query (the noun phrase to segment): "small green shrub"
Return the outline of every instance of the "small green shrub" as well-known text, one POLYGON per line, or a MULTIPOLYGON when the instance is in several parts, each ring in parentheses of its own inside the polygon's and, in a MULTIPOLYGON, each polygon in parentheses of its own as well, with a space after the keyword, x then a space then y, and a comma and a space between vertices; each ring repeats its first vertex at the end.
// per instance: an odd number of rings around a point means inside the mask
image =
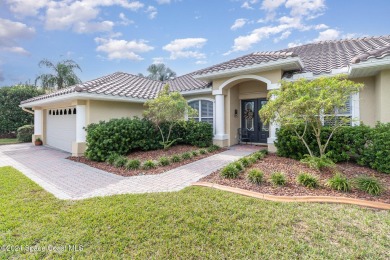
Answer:
POLYGON ((363 175, 356 178, 355 178, 354 182, 357 188, 362 191, 367 192, 368 194, 377 196, 381 194, 385 189, 381 183, 378 179, 374 177, 368 176, 363 175))
POLYGON ((123 156, 118 156, 116 160, 114 161, 113 166, 118 167, 122 167, 127 163, 128 159, 127 157, 123 156))
POLYGON ((173 163, 177 163, 181 161, 181 157, 178 155, 173 155, 171 158, 171 162, 173 163))
POLYGON ((106 160, 105 160, 108 164, 113 165, 114 163, 118 158, 119 156, 120 158, 120 155, 115 153, 111 153, 107 158, 106 160))
POLYGON ((192 156, 195 157, 199 155, 199 152, 197 151, 192 151, 192 156))
POLYGON ((235 166, 239 171, 243 171, 244 169, 244 168, 240 161, 235 161, 237 162, 233 162, 233 163, 235 166))
POLYGON ((300 160, 302 163, 308 165, 310 168, 320 170, 327 167, 334 167, 335 165, 335 163, 333 161, 326 157, 316 157, 308 155, 305 155, 305 158, 300 160))
POLYGON ((320 185, 319 184, 318 178, 313 175, 312 174, 303 172, 298 175, 297 180, 298 184, 302 185, 308 188, 316 188, 320 185))
POLYGON ((200 149, 199 152, 202 156, 203 155, 207 153, 208 152, 204 149, 200 149))
POLYGON ((209 153, 212 153, 221 149, 218 145, 212 145, 208 147, 207 150, 209 153))
POLYGON ((168 158, 166 157, 160 157, 159 160, 159 165, 164 166, 166 166, 170 164, 170 162, 168 158))
POLYGON ((251 155, 251 156, 257 160, 260 160, 264 158, 265 157, 265 153, 261 151, 259 151, 254 153, 251 155))
POLYGON ((255 184, 259 184, 263 182, 263 176, 264 176, 263 172, 258 169, 253 169, 248 172, 248 181, 255 184))
POLYGON ((333 177, 328 180, 326 184, 332 189, 340 191, 347 192, 351 190, 351 185, 349 181, 345 176, 340 173, 336 173, 333 177))
POLYGON ((270 179, 272 184, 275 185, 280 186, 284 186, 287 182, 285 175, 281 172, 275 172, 271 174, 271 178, 270 179))
POLYGON ((155 162, 151 160, 148 160, 144 162, 142 167, 146 170, 156 168, 156 164, 155 162))
POLYGON ((190 152, 186 152, 181 155, 181 156, 183 160, 191 159, 192 156, 190 152))
POLYGON ((220 175, 225 178, 237 178, 239 175, 240 170, 238 170, 235 164, 231 163, 232 164, 229 164, 222 169, 220 175))
POLYGON ((240 159, 239 162, 241 162, 242 166, 245 168, 249 167, 252 163, 251 163, 247 157, 244 157, 240 159))
POLYGON ((18 128, 17 131, 17 140, 21 142, 32 142, 32 136, 34 132, 34 126, 32 125, 25 125, 23 126, 18 128))
POLYGON ((257 159, 253 156, 248 156, 247 158, 250 164, 251 165, 252 165, 257 162, 257 159))
POLYGON ((134 170, 139 169, 141 164, 139 160, 135 159, 131 160, 128 160, 126 164, 125 163, 125 168, 129 170, 134 170))

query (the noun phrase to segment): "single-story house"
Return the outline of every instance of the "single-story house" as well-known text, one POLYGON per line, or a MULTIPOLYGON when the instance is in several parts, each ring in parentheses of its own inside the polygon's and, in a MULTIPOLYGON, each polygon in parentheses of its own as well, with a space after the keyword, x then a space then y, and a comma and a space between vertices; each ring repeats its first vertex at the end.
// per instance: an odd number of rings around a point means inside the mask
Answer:
POLYGON ((143 103, 149 99, 153 99, 165 84, 169 84, 172 91, 178 91, 188 100, 189 104, 200 112, 197 120, 209 122, 214 128, 214 143, 223 146, 230 146, 239 143, 238 129, 243 129, 250 134, 250 142, 268 145, 269 150, 275 150, 274 144, 276 126, 263 124, 257 112, 267 101, 267 91, 279 88, 281 79, 292 80, 303 78, 312 79, 322 76, 331 76, 346 73, 351 80, 364 83, 365 87, 348 102, 349 109, 339 115, 351 118, 351 124, 362 123, 373 126, 377 121, 390 122, 390 35, 384 36, 316 42, 278 51, 257 52, 234 59, 182 76, 163 82, 156 81, 126 73, 119 72, 54 92, 23 101, 20 106, 25 109, 31 108, 34 112, 34 122, 35 126, 33 139, 40 137, 44 144, 69 152, 76 156, 82 155, 86 148, 86 134, 84 128, 89 124, 114 118, 141 116, 144 109, 143 103))

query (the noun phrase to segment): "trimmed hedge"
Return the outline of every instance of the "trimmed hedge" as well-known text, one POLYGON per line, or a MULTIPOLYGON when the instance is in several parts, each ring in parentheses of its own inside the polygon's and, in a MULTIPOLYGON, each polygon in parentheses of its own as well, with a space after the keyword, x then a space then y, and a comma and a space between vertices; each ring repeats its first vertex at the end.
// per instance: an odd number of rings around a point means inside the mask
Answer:
POLYGON ((18 141, 23 142, 32 142, 32 136, 34 132, 34 126, 32 125, 25 125, 23 126, 18 128, 17 131, 17 137, 18 141))
MULTIPOLYGON (((338 162, 352 160, 362 165, 368 166, 381 172, 390 173, 390 152, 388 147, 390 147, 390 123, 385 124, 379 123, 373 128, 366 126, 342 127, 336 132, 330 141, 326 152, 327 157, 333 161, 338 162)), ((282 127, 277 132, 277 141, 274 143, 277 148, 277 155, 300 160, 304 158, 304 155, 308 153, 306 148, 293 131, 282 127)), ((314 135, 311 129, 307 129, 307 133, 305 139, 316 156, 319 156, 318 146, 314 135)), ((324 127, 322 130, 322 143, 326 143, 326 139, 330 132, 329 128, 324 127)))
MULTIPOLYGON (((85 154, 87 158, 96 161, 105 161, 109 155, 115 153, 121 155, 126 155, 132 151, 137 150, 152 150, 162 148, 161 141, 161 135, 153 123, 148 120, 135 117, 134 119, 127 118, 117 119, 113 119, 107 122, 103 121, 96 124, 89 125, 86 129, 88 146, 85 154)), ((172 131, 170 140, 179 139, 175 144, 188 144, 201 147, 206 147, 212 145, 213 130, 211 125, 204 122, 184 121, 176 124, 172 131)), ((167 130, 166 126, 162 126, 164 130, 167 130)))

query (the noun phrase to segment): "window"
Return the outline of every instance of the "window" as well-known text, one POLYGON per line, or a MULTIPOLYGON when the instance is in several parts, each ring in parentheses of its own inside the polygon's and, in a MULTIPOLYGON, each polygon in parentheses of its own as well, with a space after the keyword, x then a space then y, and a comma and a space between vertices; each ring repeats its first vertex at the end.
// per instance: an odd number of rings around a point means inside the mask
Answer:
POLYGON ((188 103, 192 108, 198 111, 198 115, 195 117, 190 117, 198 121, 211 123, 209 124, 213 125, 214 123, 214 112, 213 103, 212 101, 204 100, 195 100, 197 101, 192 101, 188 103))
POLYGON ((345 104, 345 107, 342 109, 336 108, 335 111, 335 117, 334 119, 332 115, 332 118, 327 120, 327 116, 325 114, 324 119, 324 125, 326 126, 335 125, 336 121, 339 124, 344 124, 350 126, 352 125, 352 98, 350 97, 345 104))

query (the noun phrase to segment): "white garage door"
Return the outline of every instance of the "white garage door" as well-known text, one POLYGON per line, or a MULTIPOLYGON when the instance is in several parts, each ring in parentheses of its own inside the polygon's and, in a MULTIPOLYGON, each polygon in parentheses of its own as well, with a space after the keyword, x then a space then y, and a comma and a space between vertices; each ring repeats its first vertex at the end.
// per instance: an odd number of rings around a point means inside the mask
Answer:
POLYGON ((76 110, 73 106, 68 108, 54 109, 47 110, 47 115, 46 140, 47 145, 68 152, 72 152, 72 144, 76 139, 76 110))

